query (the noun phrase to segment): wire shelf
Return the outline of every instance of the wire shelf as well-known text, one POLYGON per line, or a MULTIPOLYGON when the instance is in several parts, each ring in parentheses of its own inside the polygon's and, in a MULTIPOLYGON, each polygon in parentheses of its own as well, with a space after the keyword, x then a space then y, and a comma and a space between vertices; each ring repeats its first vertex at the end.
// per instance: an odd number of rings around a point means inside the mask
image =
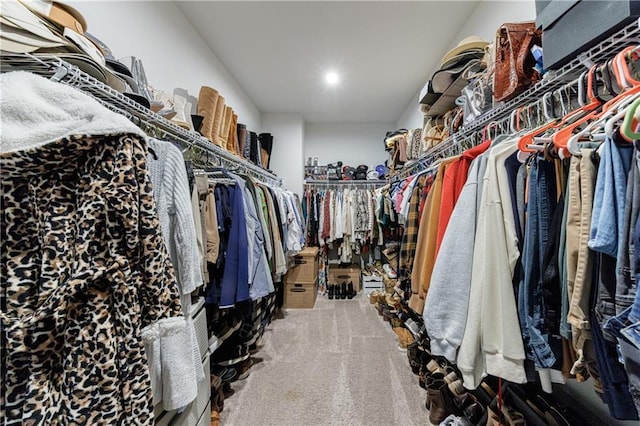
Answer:
POLYGON ((0 58, 2 72, 23 70, 72 86, 90 95, 111 110, 126 116, 138 125, 142 124, 153 129, 164 137, 179 145, 184 149, 195 146, 207 152, 217 159, 220 164, 238 169, 264 182, 278 186, 282 186, 282 180, 275 175, 261 168, 222 149, 197 133, 186 130, 164 118, 160 115, 140 105, 119 92, 84 72, 77 67, 54 56, 35 56, 28 54, 7 54, 3 53, 0 58))
POLYGON ((335 180, 313 179, 305 179, 304 184, 308 186, 383 186, 388 182, 385 180, 335 180))
POLYGON ((601 63, 606 61, 628 46, 640 43, 640 21, 634 21, 598 44, 579 55, 570 62, 558 70, 547 72, 543 79, 515 98, 485 113, 468 125, 463 127, 457 132, 425 153, 421 158, 409 167, 404 168, 394 176, 394 179, 404 179, 427 167, 435 160, 442 157, 446 153, 454 153, 461 142, 475 136, 487 126, 494 123, 503 123, 507 121, 512 112, 516 109, 539 101, 545 93, 559 89, 577 79, 584 70, 595 63, 601 63))

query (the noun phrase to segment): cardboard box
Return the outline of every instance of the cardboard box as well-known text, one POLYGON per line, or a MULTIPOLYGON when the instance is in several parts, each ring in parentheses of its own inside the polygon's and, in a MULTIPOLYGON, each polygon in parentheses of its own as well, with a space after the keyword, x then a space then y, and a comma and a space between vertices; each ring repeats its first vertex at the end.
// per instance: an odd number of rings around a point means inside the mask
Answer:
POLYGON ((306 247, 299 253, 293 257, 294 266, 289 269, 285 277, 285 281, 298 282, 310 282, 315 281, 318 275, 318 259, 319 249, 316 247, 306 247))
POLYGON ((385 288, 382 277, 378 275, 366 275, 362 274, 362 283, 363 293, 367 294, 374 290, 384 290, 385 288))
POLYGON ((360 268, 352 267, 329 267, 329 284, 340 284, 343 282, 347 283, 352 282, 356 291, 359 292, 361 288, 360 278, 361 272, 360 268))
POLYGON ((542 40, 544 55, 543 61, 545 69, 557 69, 574 59, 580 53, 592 47, 637 18, 640 13, 640 2, 627 0, 611 1, 549 0, 536 0, 536 25, 543 30, 542 40))
POLYGON ((313 308, 314 306, 317 294, 317 279, 312 282, 292 282, 288 281, 285 283, 284 294, 284 308, 301 309, 306 309, 313 308))

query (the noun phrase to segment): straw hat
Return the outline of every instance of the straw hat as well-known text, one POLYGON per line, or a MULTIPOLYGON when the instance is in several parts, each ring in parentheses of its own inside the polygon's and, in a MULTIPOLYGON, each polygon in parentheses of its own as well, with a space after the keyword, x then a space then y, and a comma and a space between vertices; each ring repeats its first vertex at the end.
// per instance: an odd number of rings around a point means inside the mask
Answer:
POLYGON ((82 35, 87 29, 87 22, 80 12, 71 6, 61 2, 49 0, 20 0, 22 3, 34 12, 56 24, 73 30, 82 35))
POLYGON ((446 64, 452 59, 462 53, 466 51, 475 49, 482 50, 489 44, 488 42, 483 40, 477 36, 470 36, 463 39, 459 42, 457 46, 447 52, 443 58, 441 62, 441 68, 445 68, 446 64))

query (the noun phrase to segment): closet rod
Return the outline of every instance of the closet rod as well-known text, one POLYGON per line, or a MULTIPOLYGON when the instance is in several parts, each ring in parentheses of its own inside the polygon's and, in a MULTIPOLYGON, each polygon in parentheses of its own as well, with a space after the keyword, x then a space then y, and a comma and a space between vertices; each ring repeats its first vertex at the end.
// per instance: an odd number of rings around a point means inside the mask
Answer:
POLYGON ((10 54, 3 53, 0 57, 2 65, 1 72, 18 71, 28 71, 61 83, 67 84, 80 90, 93 97, 111 110, 125 115, 137 125, 144 125, 156 136, 161 135, 166 139, 178 144, 184 150, 195 146, 208 152, 220 160, 240 169, 265 182, 278 186, 282 186, 282 180, 275 175, 243 159, 239 158, 217 146, 198 134, 184 129, 128 98, 114 89, 104 84, 73 65, 66 62, 59 58, 52 55, 10 54), (137 117, 137 121, 131 117, 137 117))
POLYGON ((640 42, 640 20, 631 23, 598 44, 579 55, 570 62, 558 70, 549 70, 541 81, 532 86, 525 92, 500 106, 485 113, 468 125, 463 127, 457 132, 428 151, 413 164, 408 165, 395 175, 393 179, 404 179, 424 169, 432 162, 457 145, 461 141, 477 138, 486 126, 495 123, 503 126, 509 119, 512 111, 521 107, 539 102, 545 93, 555 91, 574 82, 590 63, 602 63, 613 57, 624 48, 640 42))
POLYGON ((304 181, 305 185, 313 186, 316 185, 323 185, 328 186, 333 185, 340 186, 351 185, 355 186, 362 185, 382 185, 386 183, 386 180, 319 180, 308 179, 304 181))

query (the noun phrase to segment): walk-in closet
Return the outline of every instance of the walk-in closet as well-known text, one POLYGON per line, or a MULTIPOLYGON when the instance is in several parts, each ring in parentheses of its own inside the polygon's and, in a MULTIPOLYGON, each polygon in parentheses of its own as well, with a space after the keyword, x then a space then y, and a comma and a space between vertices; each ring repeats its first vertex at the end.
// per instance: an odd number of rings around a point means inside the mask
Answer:
POLYGON ((102 1, 2 0, 0 6, 0 425, 324 426, 329 425, 558 426, 638 425, 640 414, 640 2, 568 0, 361 1, 102 1))

